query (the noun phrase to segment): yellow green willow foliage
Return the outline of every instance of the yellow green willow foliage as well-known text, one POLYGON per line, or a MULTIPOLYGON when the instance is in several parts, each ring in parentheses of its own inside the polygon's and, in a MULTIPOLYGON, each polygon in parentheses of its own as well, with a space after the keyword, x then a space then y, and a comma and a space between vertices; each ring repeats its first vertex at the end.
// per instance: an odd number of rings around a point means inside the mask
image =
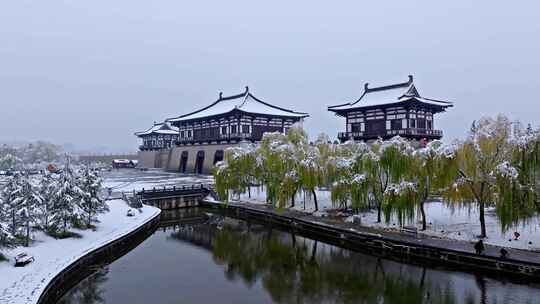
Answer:
POLYGON ((214 172, 216 191, 221 200, 228 201, 231 195, 239 196, 241 193, 245 193, 249 188, 253 181, 257 179, 255 167, 256 157, 255 146, 248 144, 242 146, 230 148, 226 150, 223 162, 217 163, 214 172))
POLYGON ((496 182, 501 190, 499 195, 503 203, 497 205, 496 211, 501 223, 502 229, 506 230, 535 215, 540 206, 538 191, 538 183, 540 168, 540 134, 539 130, 535 131, 530 126, 524 130, 520 124, 516 124, 514 128, 513 137, 511 140, 513 147, 512 159, 497 166, 496 182))
POLYGON ((485 214, 485 208, 495 206, 504 231, 509 224, 525 218, 524 213, 528 214, 535 203, 530 199, 531 205, 521 199, 533 195, 534 190, 530 186, 519 184, 519 168, 520 158, 515 159, 516 151, 520 150, 516 142, 516 137, 512 133, 512 124, 507 117, 500 115, 494 118, 483 118, 473 124, 468 138, 460 146, 457 153, 458 169, 458 177, 453 185, 445 189, 444 196, 448 201, 461 204, 475 203, 479 208, 480 237, 486 237, 485 214))
POLYGON ((427 226, 426 221, 426 215, 424 207, 425 202, 429 199, 430 194, 435 193, 453 183, 458 175, 458 168, 456 159, 457 145, 443 145, 440 140, 435 140, 428 143, 426 147, 416 150, 413 154, 413 164, 409 173, 407 179, 412 181, 416 186, 417 195, 409 197, 418 207, 422 222, 422 230, 426 230, 427 226))
POLYGON ((331 193, 333 208, 352 209, 354 213, 376 208, 380 223, 383 215, 387 222, 394 217, 402 224, 419 214, 422 220, 422 229, 426 229, 425 203, 431 195, 441 195, 450 206, 473 206, 479 208, 482 237, 486 235, 484 211, 486 207, 495 206, 503 229, 523 221, 537 212, 540 165, 539 131, 517 127, 512 131, 512 125, 506 117, 501 116, 494 118, 483 118, 474 123, 467 140, 446 145, 434 140, 422 149, 414 146, 419 144, 397 137, 386 141, 380 140, 370 144, 350 141, 342 144, 331 144, 327 135, 320 135, 315 143, 309 144, 306 133, 299 127, 291 128, 287 135, 279 133, 266 133, 259 145, 244 145, 228 149, 223 163, 218 164, 215 172, 216 188, 221 200, 231 199, 230 191, 235 196, 250 190, 250 186, 256 185, 265 189, 267 202, 279 208, 294 207, 297 194, 302 193, 312 197, 317 211, 317 190, 328 189, 331 193))

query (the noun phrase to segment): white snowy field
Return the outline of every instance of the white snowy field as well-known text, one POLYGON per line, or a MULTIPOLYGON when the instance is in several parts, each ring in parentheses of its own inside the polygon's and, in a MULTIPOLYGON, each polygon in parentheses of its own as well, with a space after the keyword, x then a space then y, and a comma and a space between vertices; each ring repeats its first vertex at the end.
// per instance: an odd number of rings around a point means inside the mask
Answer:
POLYGON ((153 188, 178 186, 196 184, 206 184, 213 183, 214 181, 212 176, 204 175, 191 175, 171 172, 167 172, 160 170, 156 170, 142 171, 134 169, 116 169, 103 175, 104 180, 103 187, 106 188, 111 188, 115 192, 127 192, 138 191, 144 189, 149 190, 153 188))
MULTIPOLYGON (((452 208, 439 201, 426 202, 425 208, 428 226, 425 232, 420 231, 421 225, 420 216, 416 217, 412 222, 408 222, 403 225, 418 227, 420 233, 435 237, 475 242, 480 233, 480 229, 478 209, 471 205, 471 209, 467 208, 452 208)), ((540 216, 533 217, 523 224, 503 232, 494 210, 488 208, 485 215, 488 238, 484 240, 485 243, 499 246, 536 251, 540 251, 540 216), (517 230, 521 235, 518 240, 514 240, 513 234, 517 230)), ((327 216, 327 210, 333 209, 329 191, 320 191, 316 192, 320 212, 314 213, 314 204, 310 197, 306 197, 305 210, 303 195, 297 195, 295 210, 309 213, 318 216, 327 216)), ((377 212, 375 211, 365 212, 354 216, 360 218, 362 226, 391 230, 399 230, 399 222, 393 218, 389 223, 377 223, 377 212)), ((256 204, 264 204, 266 200, 266 192, 254 187, 251 191, 251 198, 246 194, 240 195, 240 201, 256 204)), ((352 216, 342 220, 353 221, 352 216)))
POLYGON ((143 206, 142 213, 136 212, 134 217, 125 216, 129 208, 122 200, 107 201, 110 211, 104 214, 99 215, 99 222, 95 231, 71 229, 83 237, 57 240, 41 232, 33 234, 36 241, 29 247, 19 247, 3 252, 10 260, 0 262, 0 303, 18 304, 23 303, 36 303, 44 289, 53 277, 69 265, 92 250, 98 248, 127 234, 151 220, 160 213, 160 209, 149 206, 143 206), (34 257, 35 261, 23 267, 14 267, 14 256, 22 252, 26 252, 34 257))

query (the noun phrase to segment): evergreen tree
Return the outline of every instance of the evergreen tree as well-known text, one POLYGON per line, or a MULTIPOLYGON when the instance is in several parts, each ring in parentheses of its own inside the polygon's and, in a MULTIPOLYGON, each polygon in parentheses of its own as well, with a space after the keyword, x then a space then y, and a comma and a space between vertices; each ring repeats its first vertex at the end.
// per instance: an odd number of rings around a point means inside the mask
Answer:
POLYGON ((50 227, 57 232, 61 230, 63 235, 66 234, 71 224, 75 223, 76 224, 80 222, 82 213, 76 204, 77 197, 81 190, 78 187, 74 175, 74 173, 69 165, 69 161, 68 161, 58 180, 58 185, 54 191, 53 200, 53 215, 51 219, 50 227))
POLYGON ((55 192, 58 187, 58 181, 52 174, 46 173, 41 179, 39 185, 39 192, 42 199, 42 203, 38 205, 38 209, 39 225, 43 231, 49 231, 51 218, 54 214, 54 210, 55 192))
POLYGON ((0 248, 3 247, 8 247, 13 244, 14 240, 14 238, 9 229, 8 222, 8 213, 4 205, 4 202, 1 196, 0 198, 0 248))
POLYGON ((29 246, 29 243, 31 239, 31 226, 37 222, 38 210, 38 206, 42 204, 43 200, 37 188, 31 182, 28 176, 23 176, 20 180, 20 190, 17 194, 16 200, 20 203, 16 203, 19 207, 18 212, 20 220, 23 224, 25 228, 25 246, 29 246))
POLYGON ((21 176, 18 172, 9 179, 7 183, 2 190, 0 194, 2 203, 2 208, 5 215, 5 219, 9 233, 14 237, 21 235, 21 227, 22 223, 19 211, 21 209, 21 205, 22 201, 19 199, 21 195, 22 190, 21 183, 21 176))
POLYGON ((88 167, 85 167, 78 179, 78 191, 76 201, 77 206, 82 210, 85 223, 87 227, 91 227, 92 222, 96 221, 96 215, 108 211, 108 207, 105 202, 100 196, 99 194, 102 188, 102 182, 101 178, 88 167))

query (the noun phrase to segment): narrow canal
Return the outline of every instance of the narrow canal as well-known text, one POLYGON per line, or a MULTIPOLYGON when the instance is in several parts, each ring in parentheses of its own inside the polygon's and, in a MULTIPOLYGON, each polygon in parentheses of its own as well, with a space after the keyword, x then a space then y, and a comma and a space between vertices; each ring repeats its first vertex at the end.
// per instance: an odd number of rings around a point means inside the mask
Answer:
POLYGON ((131 252, 82 281, 68 292, 58 303, 132 303, 349 303, 521 303, 540 303, 540 285, 506 282, 473 274, 415 266, 387 260, 347 250, 302 237, 267 226, 224 217, 209 210, 193 208, 172 212, 164 212, 162 216, 162 227, 131 252))

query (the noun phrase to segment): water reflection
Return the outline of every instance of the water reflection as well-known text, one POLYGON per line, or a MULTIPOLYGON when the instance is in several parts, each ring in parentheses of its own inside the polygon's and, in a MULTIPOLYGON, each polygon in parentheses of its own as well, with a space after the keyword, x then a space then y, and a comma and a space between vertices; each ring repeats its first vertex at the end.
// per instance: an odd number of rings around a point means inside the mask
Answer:
POLYGON ((108 279, 107 275, 108 273, 108 267, 103 268, 98 270, 80 283, 60 300, 57 304, 92 304, 105 303, 104 292, 104 285, 108 279))
POLYGON ((58 303, 105 303, 128 302, 123 296, 113 295, 119 289, 131 290, 135 294, 129 303, 153 303, 201 302, 211 300, 230 303, 272 302, 277 303, 464 303, 527 303, 540 297, 539 290, 528 286, 503 283, 467 274, 419 267, 386 260, 354 252, 267 227, 216 215, 207 215, 209 211, 191 211, 174 215, 180 220, 175 225, 171 214, 164 215, 168 224, 129 254, 111 265, 110 270, 105 269, 88 278, 76 286, 58 303), (176 265, 167 269, 147 266, 161 262, 172 265, 173 258, 198 269, 190 273, 176 265), (150 268, 154 276, 144 281, 156 283, 144 290, 140 283, 131 283, 131 277, 143 274, 147 276, 150 268), (171 279, 176 282, 191 281, 189 287, 176 286, 172 289, 155 291, 155 286, 167 285, 171 279), (233 288, 226 298, 217 294, 225 288, 233 288), (212 286, 194 286, 200 281, 207 281, 212 278, 212 286), (196 253, 185 254, 195 247, 196 253), (129 267, 116 265, 130 262, 129 267), (200 255, 208 255, 209 259, 202 259, 200 255), (140 261, 148 264, 144 269, 140 261), (172 301, 181 295, 182 300, 172 301), (208 290, 215 292, 214 298, 208 290), (167 274, 159 276, 160 271, 167 274))
POLYGON ((350 303, 455 303, 448 280, 428 281, 428 270, 390 262, 373 257, 358 254, 339 248, 260 226, 253 227, 242 222, 228 219, 224 225, 205 225, 190 229, 182 229, 173 233, 172 237, 188 242, 196 243, 207 248, 211 248, 214 261, 223 267, 225 276, 229 280, 242 280, 248 287, 260 280, 274 302, 281 303, 329 303, 333 302, 350 303))

